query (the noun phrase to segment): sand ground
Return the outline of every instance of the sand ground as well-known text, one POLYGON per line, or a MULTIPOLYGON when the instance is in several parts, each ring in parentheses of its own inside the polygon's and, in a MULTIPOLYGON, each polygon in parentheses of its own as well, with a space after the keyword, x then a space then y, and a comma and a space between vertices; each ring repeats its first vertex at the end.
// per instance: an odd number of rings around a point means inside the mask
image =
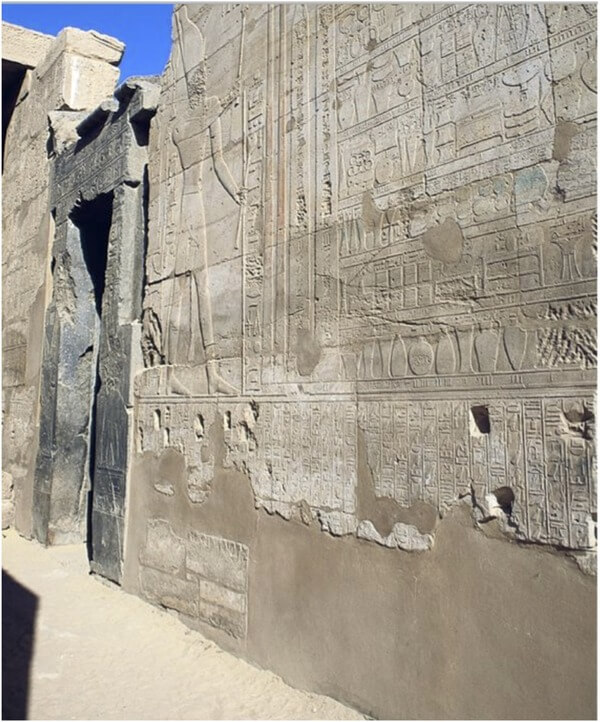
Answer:
POLYGON ((3 574, 3 719, 19 719, 26 709, 28 719, 122 719, 362 719, 361 715, 329 698, 293 689, 272 673, 258 669, 225 652, 198 633, 189 630, 173 616, 115 588, 109 587, 89 574, 84 546, 44 548, 10 530, 3 532, 2 556, 3 574))

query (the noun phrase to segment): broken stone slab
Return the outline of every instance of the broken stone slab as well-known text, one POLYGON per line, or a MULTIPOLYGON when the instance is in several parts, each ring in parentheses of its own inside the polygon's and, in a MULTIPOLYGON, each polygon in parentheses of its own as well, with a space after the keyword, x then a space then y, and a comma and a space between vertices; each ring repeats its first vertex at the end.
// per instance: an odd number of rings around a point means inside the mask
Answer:
POLYGON ((112 65, 118 65, 122 58, 125 48, 125 44, 114 37, 102 34, 94 30, 86 31, 71 27, 66 27, 57 35, 56 42, 52 49, 52 56, 58 56, 67 52, 83 56, 91 59, 102 60, 112 65))
POLYGON ((126 80, 115 92, 115 97, 122 103, 130 103, 129 108, 129 116, 131 120, 137 123, 148 121, 156 112, 159 100, 161 86, 157 76, 135 76, 126 80))
POLYGON ((45 57, 55 39, 54 36, 27 29, 7 22, 2 22, 2 61, 7 61, 31 68, 36 67, 45 57))
POLYGON ((327 532, 335 536, 342 536, 355 533, 357 529, 357 521, 355 515, 337 511, 327 511, 317 510, 316 514, 322 531, 327 532))
POLYGON ((61 79, 56 89, 53 104, 56 109, 84 110, 92 108, 105 98, 113 94, 119 75, 118 66, 124 50, 124 44, 114 38, 90 31, 83 31, 72 28, 65 28, 56 38, 43 61, 34 71, 38 80, 43 79, 49 72, 51 78, 55 75, 61 79))
POLYGON ((131 76, 124 81, 115 91, 115 97, 119 100, 128 100, 137 90, 146 91, 154 93, 156 102, 160 93, 160 76, 131 76))
POLYGON ((55 154, 59 154, 67 147, 78 140, 80 136, 77 131, 79 124, 86 118, 87 114, 85 111, 52 111, 48 113, 48 118, 50 133, 49 141, 51 146, 51 152, 55 154))
POLYGON ((597 577, 597 553, 595 552, 573 553, 570 555, 574 560, 581 571, 587 575, 597 577))
POLYGON ((434 540, 433 534, 421 534, 415 526, 398 522, 395 523, 390 534, 384 537, 377 530, 371 521, 365 520, 358 525, 357 532, 357 537, 378 543, 389 548, 393 548, 397 547, 406 551, 426 551, 432 548, 434 540))

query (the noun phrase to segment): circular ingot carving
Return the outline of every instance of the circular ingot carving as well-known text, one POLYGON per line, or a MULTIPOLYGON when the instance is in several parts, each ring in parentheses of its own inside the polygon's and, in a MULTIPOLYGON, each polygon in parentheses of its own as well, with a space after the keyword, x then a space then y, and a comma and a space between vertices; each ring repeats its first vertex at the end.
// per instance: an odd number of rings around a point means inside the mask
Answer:
POLYGON ((432 346, 421 336, 418 341, 411 346, 408 353, 408 363, 410 368, 415 375, 425 375, 431 370, 434 359, 434 354, 432 346))

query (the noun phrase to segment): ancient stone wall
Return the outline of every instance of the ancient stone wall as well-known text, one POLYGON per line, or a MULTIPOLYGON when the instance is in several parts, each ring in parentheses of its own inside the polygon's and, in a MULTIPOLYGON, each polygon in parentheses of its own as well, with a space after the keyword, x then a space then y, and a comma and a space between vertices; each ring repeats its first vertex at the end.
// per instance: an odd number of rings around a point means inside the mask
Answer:
POLYGON ((17 530, 30 537, 32 531, 33 479, 38 440, 37 433, 40 415, 40 371, 45 310, 51 293, 50 254, 54 232, 54 221, 50 211, 48 154, 53 152, 53 134, 49 126, 49 113, 60 110, 65 115, 91 109, 114 90, 123 44, 104 35, 67 28, 54 39, 11 26, 3 27, 3 59, 24 66, 24 76, 5 137, 3 178, 3 470, 14 482, 17 530))
POLYGON ((183 4, 174 11, 172 54, 158 87, 151 79, 132 79, 113 93, 123 46, 112 38, 66 28, 57 38, 36 38, 6 133, 3 178, 4 377, 3 496, 15 489, 17 530, 46 544, 87 540, 92 569, 153 603, 176 611, 185 623, 296 685, 331 695, 373 716, 392 718, 594 718, 596 713, 596 489, 595 485, 596 275, 596 7, 591 4, 373 4, 183 4))
POLYGON ((594 5, 488 4, 251 5, 180 5, 173 16, 173 48, 150 137, 148 244, 142 338, 145 369, 137 378, 124 586, 170 609, 223 644, 298 683, 386 717, 586 717, 595 715, 594 579, 582 574, 595 566, 594 390, 596 367, 596 9, 594 5))

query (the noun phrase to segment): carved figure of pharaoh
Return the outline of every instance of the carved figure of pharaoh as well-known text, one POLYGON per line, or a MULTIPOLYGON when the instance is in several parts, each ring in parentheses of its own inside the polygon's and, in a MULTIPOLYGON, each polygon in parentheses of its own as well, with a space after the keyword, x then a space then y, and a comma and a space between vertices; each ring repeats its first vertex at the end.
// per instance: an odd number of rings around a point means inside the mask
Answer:
POLYGON ((208 393, 237 394, 238 390, 220 375, 213 325, 213 318, 208 273, 207 233, 202 184, 202 176, 205 159, 212 163, 217 177, 224 191, 241 207, 245 203, 246 191, 237 185, 223 157, 221 135, 221 115, 229 103, 206 94, 206 76, 207 68, 203 35, 198 26, 189 19, 187 6, 183 5, 175 17, 179 42, 174 43, 174 63, 181 62, 175 77, 185 77, 188 105, 184 112, 178 116, 172 132, 172 138, 179 155, 182 168, 182 186, 179 207, 179 219, 172 293, 166 335, 166 352, 169 369, 168 387, 171 393, 189 395, 198 392, 187 379, 185 383, 177 376, 177 367, 195 367, 205 363, 208 393))

